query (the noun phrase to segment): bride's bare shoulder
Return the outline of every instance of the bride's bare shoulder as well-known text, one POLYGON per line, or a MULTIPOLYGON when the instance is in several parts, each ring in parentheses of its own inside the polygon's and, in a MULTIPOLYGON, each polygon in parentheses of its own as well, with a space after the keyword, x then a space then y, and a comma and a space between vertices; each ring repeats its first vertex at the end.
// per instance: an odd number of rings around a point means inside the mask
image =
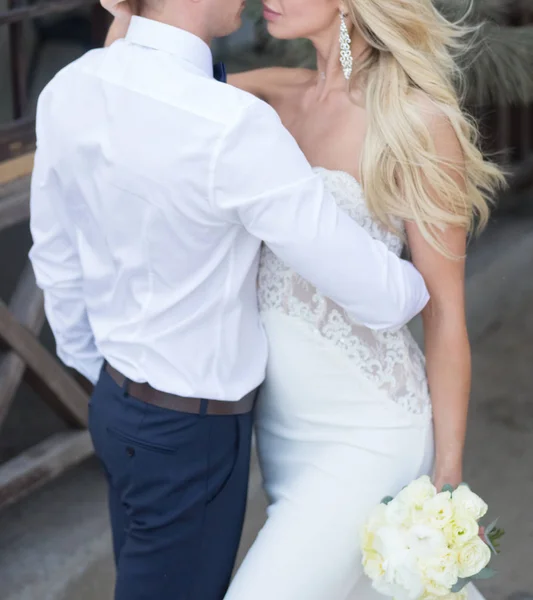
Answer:
POLYGON ((311 69, 278 67, 269 67, 228 75, 228 83, 252 94, 260 98, 271 105, 280 94, 284 94, 290 91, 290 89, 306 83, 312 78, 314 73, 311 69))

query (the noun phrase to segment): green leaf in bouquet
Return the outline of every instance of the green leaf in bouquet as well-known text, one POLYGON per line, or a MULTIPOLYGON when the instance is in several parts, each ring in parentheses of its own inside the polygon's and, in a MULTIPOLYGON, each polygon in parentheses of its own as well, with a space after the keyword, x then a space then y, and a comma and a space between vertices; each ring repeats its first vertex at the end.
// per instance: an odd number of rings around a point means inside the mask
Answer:
POLYGON ((454 488, 453 486, 449 484, 445 484, 442 488, 441 492, 448 492, 452 493, 454 492, 454 488))
POLYGON ((500 540, 505 534, 505 530, 500 528, 496 528, 491 531, 490 535, 486 535, 489 546, 495 554, 499 554, 500 548, 500 540))
POLYGON ((490 538, 485 537, 484 541, 488 546, 492 553, 492 554, 497 555, 498 555, 498 551, 494 546, 490 539, 490 538))
POLYGON ((485 533, 487 536, 496 528, 499 518, 498 516, 490 525, 488 525, 485 529, 485 533))
POLYGON ((464 579, 459 579, 457 583, 451 588, 451 592, 454 593, 458 593, 462 591, 462 589, 472 581, 472 578, 462 578, 464 579))
POLYGON ((499 554, 499 549, 500 545, 499 542, 501 538, 505 535, 505 531, 502 529, 497 527, 498 518, 485 528, 485 540, 487 544, 491 550, 494 554, 499 554))
POLYGON ((394 499, 392 496, 387 496, 382 499, 381 503, 387 505, 394 499))
POLYGON ((489 579, 495 576, 496 572, 493 568, 486 567, 483 569, 477 574, 472 577, 472 579, 477 580, 489 579))

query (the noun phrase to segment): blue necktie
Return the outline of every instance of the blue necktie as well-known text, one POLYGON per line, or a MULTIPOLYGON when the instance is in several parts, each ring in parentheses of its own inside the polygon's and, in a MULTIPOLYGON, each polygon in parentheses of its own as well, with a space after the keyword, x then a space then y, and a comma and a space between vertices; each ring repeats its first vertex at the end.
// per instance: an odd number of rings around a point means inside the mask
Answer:
POLYGON ((214 78, 218 81, 225 83, 227 82, 227 77, 225 65, 223 62, 219 62, 214 64, 213 68, 214 78))

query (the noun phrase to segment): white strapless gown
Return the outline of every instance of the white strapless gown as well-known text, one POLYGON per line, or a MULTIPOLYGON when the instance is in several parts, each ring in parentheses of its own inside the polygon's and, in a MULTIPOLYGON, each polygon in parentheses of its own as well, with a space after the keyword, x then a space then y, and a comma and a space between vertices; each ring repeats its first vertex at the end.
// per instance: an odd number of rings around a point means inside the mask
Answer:
MULTIPOLYGON (((265 249, 262 256, 259 281, 260 306, 269 342, 269 361, 266 380, 260 395, 257 416, 257 441, 265 487, 270 500, 267 520, 230 587, 224 600, 382 600, 362 571, 359 532, 370 510, 385 496, 394 494, 416 477, 431 472, 433 460, 433 428, 423 355, 406 327, 398 332, 377 332, 352 324, 342 309, 324 297, 265 249)), ((371 233, 399 254, 403 242, 370 217, 358 182, 347 173, 318 169, 339 205, 371 233)), ((470 587, 468 600, 484 600, 474 587, 470 587)))

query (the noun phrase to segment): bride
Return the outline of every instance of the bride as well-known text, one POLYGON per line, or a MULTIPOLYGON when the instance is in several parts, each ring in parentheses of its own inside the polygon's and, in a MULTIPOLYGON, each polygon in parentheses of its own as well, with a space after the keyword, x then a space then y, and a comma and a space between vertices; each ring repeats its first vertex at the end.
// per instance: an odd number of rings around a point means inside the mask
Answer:
MULTIPOLYGON (((484 194, 493 191, 502 178, 496 167, 484 161, 474 144, 476 131, 460 110, 452 82, 457 73, 448 48, 459 48, 460 29, 445 21, 426 0, 334 0, 268 0, 263 10, 271 36, 284 39, 309 38, 316 49, 318 70, 271 68, 231 76, 229 81, 271 104, 342 207, 357 221, 399 254, 406 243, 413 261, 425 279, 432 299, 423 314, 427 364, 408 330, 376 332, 353 324, 344 312, 279 261, 266 247, 263 252, 259 280, 259 301, 269 342, 269 364, 257 411, 257 440, 266 490, 270 500, 268 518, 226 595, 227 600, 368 600, 382 598, 362 573, 359 531, 370 510, 386 495, 393 495, 417 476, 432 472, 437 487, 462 482, 463 451, 470 384, 470 352, 464 312, 464 257, 468 230, 485 224, 489 213, 484 194)), ((468 599, 482 598, 475 588, 469 587, 468 599)))
MULTIPOLYGON (((230 82, 271 104, 344 210, 399 255, 406 244, 415 265, 424 276, 432 298, 424 313, 425 358, 407 329, 377 332, 354 324, 343 311, 264 248, 259 277, 259 299, 270 348, 267 377, 260 396, 257 414, 257 439, 265 485, 270 501, 268 518, 226 595, 226 600, 379 600, 361 566, 360 529, 370 510, 386 495, 393 495, 420 474, 432 473, 436 487, 462 482, 463 451, 470 384, 470 352, 464 313, 464 259, 468 231, 487 222, 489 212, 486 198, 502 181, 498 168, 484 161, 475 144, 476 131, 462 113, 452 84, 457 74, 449 49, 460 48, 460 29, 444 20, 426 0, 306 0, 267 0, 264 10, 270 34, 278 38, 310 38, 316 49, 318 70, 271 68, 230 76, 230 82)), ((473 587, 469 588, 468 600, 482 598, 473 587)))

